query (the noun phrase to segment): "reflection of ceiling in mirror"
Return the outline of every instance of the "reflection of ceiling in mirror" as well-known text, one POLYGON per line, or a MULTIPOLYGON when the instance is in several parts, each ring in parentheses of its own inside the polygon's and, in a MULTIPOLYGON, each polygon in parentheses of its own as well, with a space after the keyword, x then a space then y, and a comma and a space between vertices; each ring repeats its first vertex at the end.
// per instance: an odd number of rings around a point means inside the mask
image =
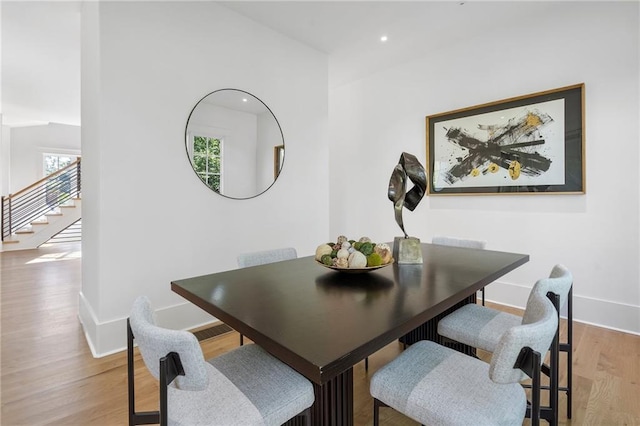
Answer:
POLYGON ((264 113, 268 111, 264 104, 254 96, 248 93, 236 90, 224 89, 208 95, 202 102, 227 108, 233 110, 246 112, 257 115, 264 113), (246 98, 246 102, 242 100, 246 98))

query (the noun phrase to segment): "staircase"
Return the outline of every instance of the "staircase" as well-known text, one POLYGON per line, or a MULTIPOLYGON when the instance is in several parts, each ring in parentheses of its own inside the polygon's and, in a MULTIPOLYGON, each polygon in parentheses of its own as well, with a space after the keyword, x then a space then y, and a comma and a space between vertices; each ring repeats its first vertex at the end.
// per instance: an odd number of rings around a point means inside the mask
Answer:
POLYGON ((37 248, 81 219, 80 176, 80 158, 77 161, 20 191, 2 198, 2 244, 1 251, 20 250, 37 248))
POLYGON ((56 243, 82 242, 82 220, 80 219, 59 233, 55 235, 44 244, 48 244, 46 245, 56 243))

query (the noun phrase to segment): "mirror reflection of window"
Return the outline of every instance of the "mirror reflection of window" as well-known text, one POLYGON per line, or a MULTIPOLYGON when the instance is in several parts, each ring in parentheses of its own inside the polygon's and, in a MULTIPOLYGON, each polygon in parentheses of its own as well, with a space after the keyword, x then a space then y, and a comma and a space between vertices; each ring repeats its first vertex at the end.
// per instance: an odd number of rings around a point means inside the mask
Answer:
POLYGON ((194 136, 193 141, 192 157, 194 170, 203 182, 213 190, 220 193, 222 188, 221 160, 222 146, 222 142, 220 139, 203 136, 194 136))

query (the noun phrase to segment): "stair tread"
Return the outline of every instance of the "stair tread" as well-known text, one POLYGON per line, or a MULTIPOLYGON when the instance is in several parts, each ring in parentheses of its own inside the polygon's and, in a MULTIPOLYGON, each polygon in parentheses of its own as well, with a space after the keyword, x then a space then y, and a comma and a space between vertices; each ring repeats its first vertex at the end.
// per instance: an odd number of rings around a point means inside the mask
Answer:
POLYGON ((1 242, 4 244, 20 243, 19 242, 19 240, 13 239, 8 239, 1 242))
POLYGON ((32 230, 19 230, 14 233, 18 234, 32 234, 35 232, 32 230))

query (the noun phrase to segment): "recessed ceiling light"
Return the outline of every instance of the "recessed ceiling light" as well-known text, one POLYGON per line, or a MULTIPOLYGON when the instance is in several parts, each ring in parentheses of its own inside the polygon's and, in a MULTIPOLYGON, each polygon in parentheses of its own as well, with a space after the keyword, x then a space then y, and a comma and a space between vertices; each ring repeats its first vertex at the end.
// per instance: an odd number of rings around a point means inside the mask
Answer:
POLYGON ((248 101, 247 98, 243 98, 242 100, 243 102, 247 102, 248 101))
POLYGON ((380 41, 382 42, 386 42, 388 39, 389 38, 385 35, 384 35, 380 37, 380 41))

